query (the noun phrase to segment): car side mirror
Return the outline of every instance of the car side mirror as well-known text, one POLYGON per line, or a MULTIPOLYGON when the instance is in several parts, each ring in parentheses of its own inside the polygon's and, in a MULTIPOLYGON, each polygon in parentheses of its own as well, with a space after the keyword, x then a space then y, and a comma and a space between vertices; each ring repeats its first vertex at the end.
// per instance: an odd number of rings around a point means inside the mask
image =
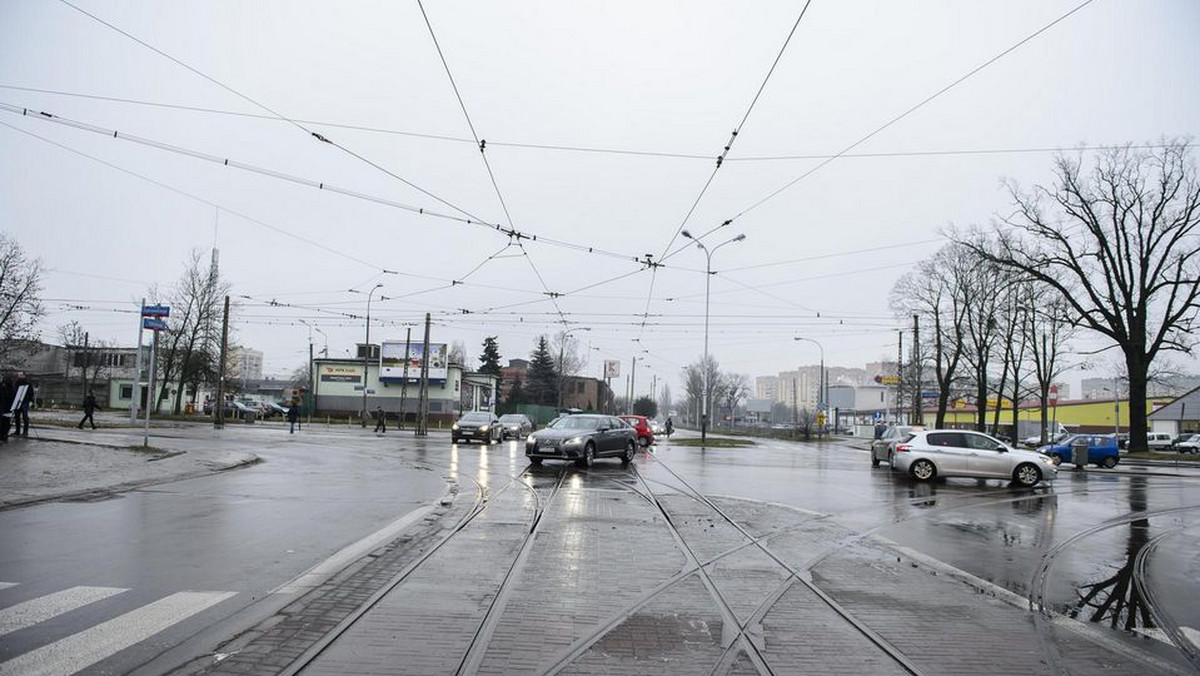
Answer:
POLYGON ((1007 452, 1007 447, 1003 445, 998 445, 995 450, 999 452, 1007 452))

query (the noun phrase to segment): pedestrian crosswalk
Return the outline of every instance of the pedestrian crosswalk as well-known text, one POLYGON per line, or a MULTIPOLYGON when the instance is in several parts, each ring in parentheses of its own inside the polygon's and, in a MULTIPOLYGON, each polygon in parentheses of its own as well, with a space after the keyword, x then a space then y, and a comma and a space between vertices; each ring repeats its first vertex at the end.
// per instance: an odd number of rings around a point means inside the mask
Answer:
MULTIPOLYGON (((168 628, 236 595, 236 592, 207 591, 180 591, 157 599, 75 633, 54 640, 0 662, 0 676, 16 675, 67 676, 85 669, 168 628)), ((70 612, 78 610, 97 602, 129 592, 130 588, 83 586, 76 586, 37 597, 0 609, 0 641, 12 633, 31 628, 70 612)), ((18 583, 0 582, 0 590, 19 587, 18 583)))

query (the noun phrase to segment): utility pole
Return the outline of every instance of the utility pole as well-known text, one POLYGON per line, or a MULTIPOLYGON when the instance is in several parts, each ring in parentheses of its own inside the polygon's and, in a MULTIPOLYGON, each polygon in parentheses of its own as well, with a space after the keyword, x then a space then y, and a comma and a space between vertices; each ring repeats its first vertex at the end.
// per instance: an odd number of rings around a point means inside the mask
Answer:
POLYGON ((308 411, 308 423, 311 424, 313 411, 316 403, 314 387, 314 371, 313 367, 314 361, 313 344, 310 330, 308 349, 309 347, 308 366, 308 394, 310 401, 307 407, 308 411))
MULTIPOLYGON (((151 351, 149 385, 150 392, 153 394, 156 381, 156 362, 157 347, 159 340, 159 330, 154 330, 153 335, 151 351)), ((151 413, 155 406, 148 402, 146 409, 143 447, 148 447, 149 430, 151 413)))
POLYGON ((82 386, 83 390, 82 394, 86 398, 88 390, 88 369, 90 360, 89 357, 89 332, 85 332, 83 350, 82 386))
POLYGON ((923 410, 922 406, 923 400, 922 367, 920 354, 919 321, 919 315, 913 314, 913 345, 911 367, 913 372, 912 385, 913 389, 912 402, 912 415, 910 421, 913 425, 923 425, 923 410))
POLYGON ((901 424, 903 421, 903 414, 902 410, 903 402, 903 337, 904 333, 902 329, 898 333, 897 374, 898 379, 896 393, 896 424, 901 424))
POLYGON ((430 345, 430 337, 431 315, 427 312, 425 320, 425 327, 423 343, 422 360, 420 375, 420 382, 417 425, 414 432, 416 436, 427 436, 428 430, 427 424, 428 404, 429 351, 430 345))
POLYGON ((141 316, 142 310, 145 306, 145 298, 143 297, 139 306, 137 351, 135 357, 135 375, 131 399, 130 410, 130 421, 131 425, 136 424, 140 407, 141 395, 142 352, 143 338, 143 317, 141 316))
POLYGON ((399 420, 398 425, 399 429, 404 429, 406 420, 407 387, 409 375, 411 336, 411 327, 406 328, 405 356, 402 385, 401 388, 401 396, 399 420))
MULTIPOLYGON (((224 394, 225 372, 227 357, 229 322, 230 302, 229 297, 225 295, 224 302, 222 335, 221 339, 219 363, 217 371, 217 400, 214 404, 214 427, 221 428, 224 424, 224 394)), ((148 400, 147 409, 151 408, 148 400)))

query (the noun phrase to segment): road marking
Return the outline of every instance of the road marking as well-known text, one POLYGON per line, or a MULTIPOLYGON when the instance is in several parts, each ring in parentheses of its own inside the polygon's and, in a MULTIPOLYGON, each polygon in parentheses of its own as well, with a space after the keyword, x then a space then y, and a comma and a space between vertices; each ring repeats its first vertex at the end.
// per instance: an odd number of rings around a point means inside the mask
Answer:
POLYGON ((0 582, 0 590, 12 587, 18 585, 18 583, 0 582))
POLYGON ((75 634, 21 655, 0 665, 0 675, 19 674, 25 676, 69 676, 152 636, 183 620, 235 595, 235 592, 179 592, 75 634))
POLYGON ((423 518, 432 511, 432 506, 425 506, 417 509, 388 524, 379 530, 366 536, 358 541, 349 545, 295 578, 272 590, 271 594, 287 594, 305 592, 321 585, 330 577, 370 552, 395 538, 412 524, 423 518))
POLYGON ((26 628, 70 611, 128 590, 123 588, 78 586, 40 597, 0 610, 0 635, 26 628))

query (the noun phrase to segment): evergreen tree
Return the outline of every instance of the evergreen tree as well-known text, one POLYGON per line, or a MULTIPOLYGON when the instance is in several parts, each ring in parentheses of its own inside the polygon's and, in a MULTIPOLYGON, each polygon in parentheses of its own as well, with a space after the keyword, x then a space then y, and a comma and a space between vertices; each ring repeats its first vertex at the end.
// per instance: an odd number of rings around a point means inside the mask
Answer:
POLYGON ((544 405, 556 405, 558 393, 558 376, 554 359, 551 355, 547 339, 544 335, 539 337, 537 345, 530 358, 530 364, 527 375, 527 395, 533 404, 544 405))
POLYGON ((504 403, 506 408, 510 411, 515 411, 517 406, 527 403, 520 376, 515 376, 513 384, 504 403))
POLYGON ((483 352, 479 359, 482 364, 477 372, 499 376, 502 373, 500 363, 501 357, 496 336, 484 338, 483 347, 483 352))
POLYGON ((641 415, 651 418, 656 417, 658 409, 657 403, 650 396, 642 396, 634 401, 632 409, 634 414, 641 415))

